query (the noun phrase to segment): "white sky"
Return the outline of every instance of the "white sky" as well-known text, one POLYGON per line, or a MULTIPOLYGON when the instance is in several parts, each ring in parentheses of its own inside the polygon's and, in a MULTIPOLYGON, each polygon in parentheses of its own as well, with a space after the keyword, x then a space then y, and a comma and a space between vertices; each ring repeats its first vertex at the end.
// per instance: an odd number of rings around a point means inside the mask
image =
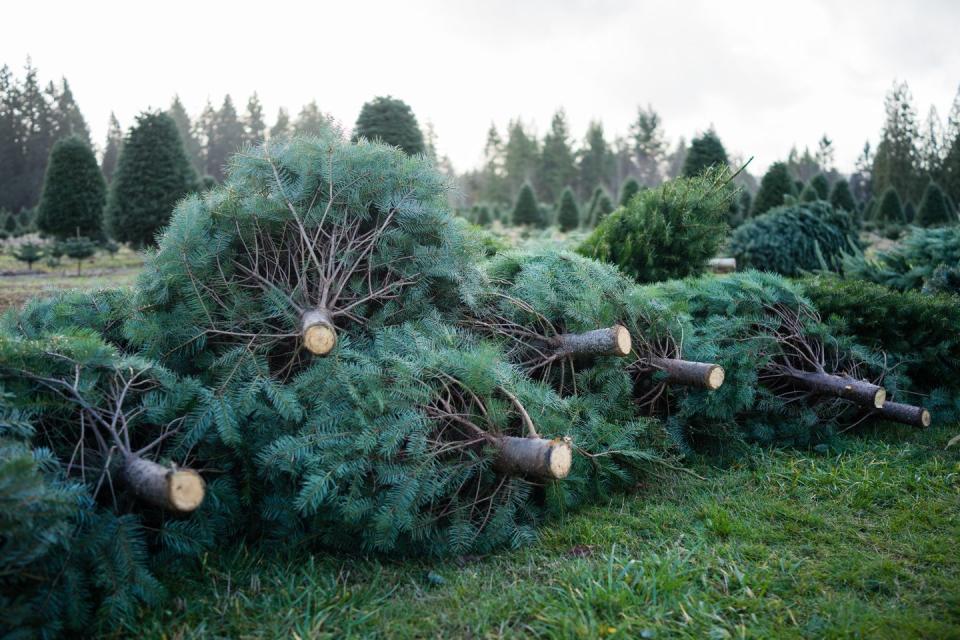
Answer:
POLYGON ((387 93, 409 102, 422 123, 433 122, 440 152, 449 155, 459 171, 479 164, 487 128, 492 120, 502 129, 511 117, 520 116, 543 133, 555 108, 565 106, 575 139, 581 139, 590 118, 602 119, 608 134, 625 133, 638 104, 652 104, 661 114, 668 138, 689 137, 713 124, 730 152, 755 157, 751 170, 757 174, 795 145, 813 147, 824 132, 834 140, 838 169, 849 171, 866 138, 875 141, 883 120, 883 98, 895 78, 909 81, 921 119, 933 103, 944 118, 960 81, 960 2, 953 0, 900 2, 807 0, 803 2, 772 0, 748 2, 568 0, 420 0, 312 2, 95 1, 8 0, 0 13, 0 61, 19 71, 30 54, 44 81, 66 76, 99 144, 103 143, 110 110, 115 111, 125 129, 145 107, 166 107, 177 92, 194 117, 209 96, 217 106, 228 91, 242 110, 250 93, 258 91, 271 124, 279 106, 287 106, 293 116, 309 99, 350 127, 364 101, 387 93))

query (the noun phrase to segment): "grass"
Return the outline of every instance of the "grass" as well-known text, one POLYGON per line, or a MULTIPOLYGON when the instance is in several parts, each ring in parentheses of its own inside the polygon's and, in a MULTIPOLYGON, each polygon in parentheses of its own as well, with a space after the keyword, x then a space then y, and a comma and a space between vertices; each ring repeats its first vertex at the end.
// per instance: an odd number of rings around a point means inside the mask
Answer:
POLYGON ((332 638, 355 637, 430 638, 542 637, 547 638, 960 638, 960 453, 942 448, 956 428, 940 428, 921 433, 900 429, 844 440, 842 450, 821 454, 793 451, 759 451, 724 469, 701 461, 694 467, 706 480, 672 474, 638 490, 546 526, 538 545, 481 558, 400 561, 290 551, 280 555, 237 548, 206 557, 196 575, 165 577, 173 595, 167 607, 145 612, 134 633, 141 638, 332 638))
POLYGON ((114 255, 98 252, 96 256, 83 262, 78 277, 76 261, 63 258, 59 266, 53 268, 41 261, 33 265, 33 269, 28 271, 26 264, 18 261, 7 251, 0 252, 0 310, 21 305, 29 298, 65 289, 89 289, 132 285, 142 264, 142 257, 137 253, 125 248, 114 255))

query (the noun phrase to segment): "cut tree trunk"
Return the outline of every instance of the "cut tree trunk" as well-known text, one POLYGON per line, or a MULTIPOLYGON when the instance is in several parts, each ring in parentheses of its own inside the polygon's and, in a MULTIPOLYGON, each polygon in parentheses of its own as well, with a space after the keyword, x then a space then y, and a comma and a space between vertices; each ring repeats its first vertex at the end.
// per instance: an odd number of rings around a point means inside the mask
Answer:
POLYGON ((845 399, 865 407, 879 409, 883 407, 886 396, 886 390, 869 382, 822 372, 808 372, 793 370, 785 374, 793 381, 803 387, 817 394, 830 395, 845 399))
POLYGON ((319 309, 314 309, 303 314, 302 321, 302 332, 304 345, 313 355, 324 356, 329 354, 335 346, 337 341, 337 334, 329 312, 319 309))
POLYGON ((651 358, 650 363, 668 374, 667 378, 669 382, 712 390, 720 389, 725 378, 725 370, 720 365, 675 359, 665 358, 651 358))
POLYGON ((124 477, 131 490, 141 499, 160 508, 183 513, 193 511, 201 505, 205 495, 205 484, 201 476, 193 469, 172 469, 132 454, 126 458, 124 465, 124 477))
POLYGON ((534 437, 517 437, 506 436, 498 438, 500 450, 496 465, 499 470, 507 474, 524 475, 531 475, 549 479, 561 479, 567 476, 572 464, 572 444, 569 438, 553 439, 534 437))
POLYGON ((917 427, 929 427, 931 423, 931 417, 929 411, 922 407, 888 401, 884 403, 882 408, 879 409, 878 413, 881 418, 892 421, 917 427))
POLYGON ((578 333, 561 334, 555 338, 557 345, 557 352, 566 355, 608 355, 622 357, 627 355, 631 352, 632 344, 630 333, 624 326, 614 325, 613 327, 578 333))

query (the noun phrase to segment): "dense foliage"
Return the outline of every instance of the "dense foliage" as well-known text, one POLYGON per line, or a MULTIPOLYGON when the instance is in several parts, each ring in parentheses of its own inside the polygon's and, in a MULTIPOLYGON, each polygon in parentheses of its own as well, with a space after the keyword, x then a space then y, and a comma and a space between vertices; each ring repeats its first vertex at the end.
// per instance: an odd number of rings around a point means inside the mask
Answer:
POLYGON ((175 204, 197 186, 197 177, 186 156, 174 121, 164 113, 144 113, 138 117, 136 125, 132 127, 126 139, 111 184, 106 213, 107 226, 111 237, 121 242, 128 242, 137 248, 155 243, 157 235, 166 225, 175 204))
POLYGON ((919 226, 930 227, 958 223, 957 212, 952 211, 944 193, 937 184, 930 182, 925 189, 914 223, 919 226))
POLYGON ((525 225, 535 227, 541 227, 546 226, 547 221, 543 215, 537 201, 532 186, 528 184, 524 184, 518 195, 512 211, 511 220, 514 225, 525 225))
POLYGON ((683 167, 683 176, 688 178, 698 175, 708 168, 719 165, 725 168, 729 166, 729 162, 726 151, 716 132, 711 129, 692 140, 683 167))
POLYGON ((362 138, 372 141, 379 141, 399 148, 411 155, 424 153, 426 149, 423 136, 412 110, 404 101, 387 96, 380 96, 364 104, 357 119, 353 134, 355 140, 362 138))
POLYGON ((794 184, 786 164, 781 162, 774 162, 762 178, 758 191, 753 202, 752 215, 756 216, 764 213, 773 208, 784 205, 784 195, 795 195, 794 184))
POLYGON ((879 283, 900 290, 921 289, 932 279, 939 268, 952 270, 960 268, 960 226, 953 226, 927 229, 923 228, 913 228, 907 236, 891 249, 878 252, 871 256, 858 255, 850 257, 846 260, 845 271, 852 277, 879 283))
POLYGON ((726 167, 714 167, 693 178, 681 178, 642 192, 622 207, 603 220, 578 249, 582 254, 613 264, 642 283, 703 273, 708 259, 714 256, 722 241, 726 226, 725 218, 735 191, 729 184, 730 174, 726 167))
POLYGON ((79 235, 94 238, 101 237, 106 193, 106 186, 92 150, 86 142, 76 136, 59 140, 53 147, 47 169, 36 221, 37 228, 44 233, 58 239, 79 235))
POLYGON ((805 272, 821 270, 838 271, 842 269, 845 256, 856 252, 859 248, 855 227, 849 214, 843 211, 835 210, 826 202, 817 201, 775 208, 762 215, 752 219, 735 230, 729 242, 729 250, 737 260, 738 267, 768 270, 788 276, 800 275, 805 272))
POLYGON ((562 192, 557 214, 557 225, 563 231, 569 231, 577 228, 580 224, 580 210, 573 192, 569 187, 562 192))

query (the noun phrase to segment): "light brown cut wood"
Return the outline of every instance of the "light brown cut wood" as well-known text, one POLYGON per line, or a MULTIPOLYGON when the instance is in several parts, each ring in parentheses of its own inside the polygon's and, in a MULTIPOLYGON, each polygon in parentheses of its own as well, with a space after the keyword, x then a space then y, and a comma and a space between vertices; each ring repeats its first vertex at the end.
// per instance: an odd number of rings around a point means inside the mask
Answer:
POLYGON ((556 337, 557 351, 562 354, 577 355, 608 355, 622 357, 628 355, 632 349, 632 340, 628 329, 620 324, 607 328, 594 330, 581 333, 572 333, 562 334, 556 337))
POLYGON ((303 340, 305 348, 315 355, 322 356, 328 355, 335 347, 337 340, 337 334, 329 313, 322 310, 312 310, 303 314, 302 323, 303 340))
POLYGON ((785 374, 799 385, 815 393, 826 395, 831 395, 845 399, 865 407, 879 409, 883 407, 886 397, 886 389, 868 382, 844 376, 840 376, 823 372, 809 372, 794 370, 785 374))
POLYGON ((496 463, 498 469, 506 474, 529 475, 550 479, 561 479, 567 477, 572 464, 573 452, 571 440, 567 438, 550 439, 535 437, 520 437, 504 436, 498 439, 499 453, 496 463))
POLYGON ((884 403, 882 408, 879 409, 878 414, 884 419, 917 427, 925 428, 930 426, 931 422, 931 416, 928 410, 922 407, 888 401, 884 403))
POLYGON ((715 390, 721 387, 725 379, 725 371, 721 365, 667 358, 651 358, 650 363, 668 374, 668 381, 672 383, 703 388, 710 390, 715 390))
POLYGON ((132 454, 126 458, 124 465, 124 477, 129 487, 138 498, 163 509, 178 512, 191 512, 200 506, 205 496, 205 484, 200 474, 191 469, 170 468, 132 454))

